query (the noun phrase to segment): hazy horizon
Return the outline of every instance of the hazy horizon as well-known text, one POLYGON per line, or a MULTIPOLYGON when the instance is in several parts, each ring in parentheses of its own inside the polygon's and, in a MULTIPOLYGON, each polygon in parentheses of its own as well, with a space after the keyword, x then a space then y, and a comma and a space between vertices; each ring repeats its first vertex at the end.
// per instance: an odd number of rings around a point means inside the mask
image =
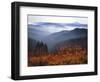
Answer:
POLYGON ((59 32, 65 30, 69 31, 74 29, 77 28, 83 28, 87 29, 88 25, 88 18, 86 17, 74 17, 68 16, 70 17, 66 16, 68 17, 62 16, 55 16, 57 17, 53 16, 43 16, 45 15, 41 16, 35 15, 37 16, 33 15, 28 15, 28 23, 28 27, 30 27, 29 25, 31 25, 31 28, 37 29, 38 30, 42 31, 46 32, 44 31, 51 33, 59 32))

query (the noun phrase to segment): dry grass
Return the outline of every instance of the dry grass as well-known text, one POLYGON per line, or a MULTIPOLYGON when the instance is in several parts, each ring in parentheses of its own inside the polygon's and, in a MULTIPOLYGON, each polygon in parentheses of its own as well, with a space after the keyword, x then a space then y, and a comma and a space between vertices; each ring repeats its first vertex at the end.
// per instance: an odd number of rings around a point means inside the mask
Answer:
POLYGON ((34 55, 36 54, 32 55, 34 54, 28 54, 28 66, 40 66, 55 65, 64 65, 79 64, 86 64, 87 62, 87 50, 85 49, 83 49, 79 47, 75 48, 61 48, 60 47, 59 52, 55 53, 42 54, 34 55))

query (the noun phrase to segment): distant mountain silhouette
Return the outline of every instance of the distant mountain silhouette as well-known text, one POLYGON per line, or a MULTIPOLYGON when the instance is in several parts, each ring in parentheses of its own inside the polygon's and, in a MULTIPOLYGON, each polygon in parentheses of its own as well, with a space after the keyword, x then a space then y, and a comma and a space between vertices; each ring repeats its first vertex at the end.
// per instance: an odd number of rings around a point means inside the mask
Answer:
POLYGON ((80 29, 76 28, 76 29, 70 31, 66 31, 66 30, 55 33, 54 33, 50 35, 48 35, 46 39, 48 38, 52 40, 52 39, 55 40, 53 39, 60 40, 64 40, 74 38, 83 37, 81 36, 86 36, 87 34, 87 29, 80 29))
POLYGON ((75 23, 70 23, 66 24, 66 26, 77 27, 87 27, 87 24, 82 24, 78 22, 73 22, 75 23))
POLYGON ((38 30, 33 28, 28 28, 28 36, 29 38, 41 41, 42 39, 43 38, 48 35, 50 34, 50 33, 43 31, 38 30))
POLYGON ((81 46, 81 48, 83 48, 87 49, 87 37, 81 37, 83 38, 78 38, 64 41, 57 44, 56 45, 55 47, 58 48, 64 47, 64 46, 68 48, 73 47, 73 48, 77 46, 81 46))
POLYGON ((61 31, 59 32, 53 33, 51 34, 45 31, 37 30, 39 29, 32 28, 32 26, 29 26, 28 29, 28 37, 31 39, 38 41, 43 41, 41 42, 46 43, 49 51, 53 51, 51 50, 54 49, 55 45, 62 42, 73 39, 82 38, 87 37, 87 29, 81 28, 77 28, 73 30, 68 31, 66 30, 61 31))
POLYGON ((87 27, 87 24, 82 24, 78 22, 68 23, 60 23, 48 22, 38 22, 34 24, 32 24, 32 26, 37 27, 45 27, 43 26, 47 27, 49 26, 62 27, 66 26, 77 27, 87 27))
POLYGON ((51 34, 52 35, 49 35, 46 37, 45 38, 43 41, 48 45, 50 51, 57 43, 58 43, 68 40, 80 38, 88 36, 87 35, 87 29, 79 29, 77 28, 71 31, 63 31, 51 34))

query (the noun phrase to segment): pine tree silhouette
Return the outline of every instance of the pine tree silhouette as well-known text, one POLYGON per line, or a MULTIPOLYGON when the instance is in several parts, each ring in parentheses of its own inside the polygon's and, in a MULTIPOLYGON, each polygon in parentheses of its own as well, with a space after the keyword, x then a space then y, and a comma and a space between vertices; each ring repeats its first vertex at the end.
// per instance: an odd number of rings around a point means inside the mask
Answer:
POLYGON ((48 49, 47 45, 42 42, 43 41, 40 42, 38 41, 35 47, 35 54, 41 55, 39 54, 44 54, 48 53, 48 49))

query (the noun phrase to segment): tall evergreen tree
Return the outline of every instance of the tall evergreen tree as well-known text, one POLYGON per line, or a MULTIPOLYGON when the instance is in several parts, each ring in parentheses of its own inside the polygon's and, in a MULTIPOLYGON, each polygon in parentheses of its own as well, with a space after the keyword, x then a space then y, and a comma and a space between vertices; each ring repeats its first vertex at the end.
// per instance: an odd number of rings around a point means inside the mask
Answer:
POLYGON ((46 54, 48 51, 47 45, 45 44, 41 41, 42 42, 37 42, 35 49, 36 54, 46 54))

